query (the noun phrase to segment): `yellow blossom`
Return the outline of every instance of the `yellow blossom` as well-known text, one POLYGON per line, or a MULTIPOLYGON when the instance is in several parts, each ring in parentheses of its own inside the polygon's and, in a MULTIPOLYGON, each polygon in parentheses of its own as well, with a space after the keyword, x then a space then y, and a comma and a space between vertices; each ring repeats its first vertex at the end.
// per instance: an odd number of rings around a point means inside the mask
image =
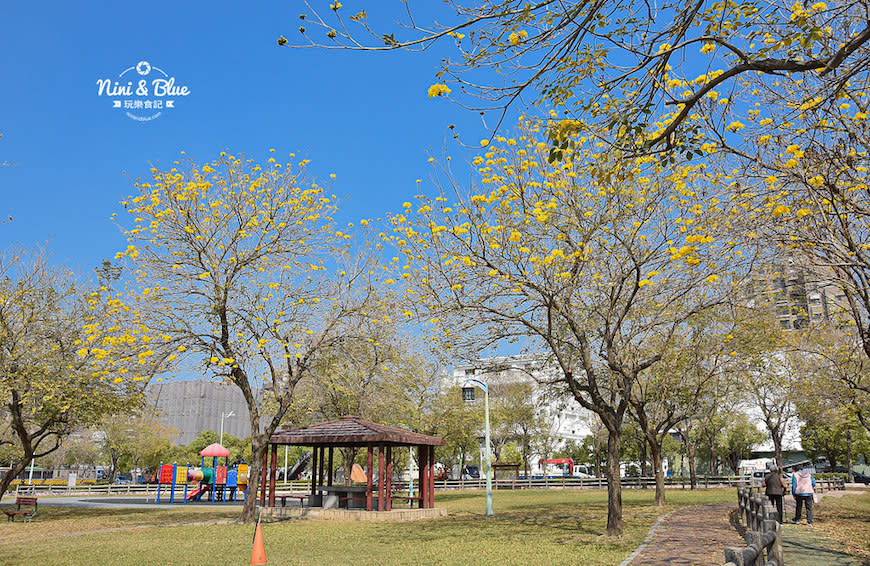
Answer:
POLYGON ((428 95, 430 99, 436 97, 444 95, 448 95, 452 90, 444 84, 437 83, 430 86, 428 90, 428 95))

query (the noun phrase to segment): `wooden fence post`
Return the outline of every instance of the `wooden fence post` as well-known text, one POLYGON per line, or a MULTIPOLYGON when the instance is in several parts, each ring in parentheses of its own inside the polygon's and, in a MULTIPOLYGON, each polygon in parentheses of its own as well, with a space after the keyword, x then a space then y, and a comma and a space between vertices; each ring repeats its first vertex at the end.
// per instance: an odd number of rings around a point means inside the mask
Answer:
MULTIPOLYGON (((776 537, 774 544, 768 549, 767 558, 768 563, 773 562, 778 566, 783 566, 783 556, 781 532, 781 526, 779 522, 775 520, 765 520, 765 532, 771 532, 775 533, 776 537)), ((774 517, 777 511, 773 511, 774 517)))
MULTIPOLYGON (((750 531, 746 533, 745 538, 747 546, 755 551, 755 559, 745 564, 745 566, 764 566, 763 554, 763 549, 761 541, 762 534, 758 531, 750 531)), ((745 553, 744 558, 745 560, 745 553)))
POLYGON ((725 561, 729 563, 732 563, 736 566, 745 566, 743 558, 743 553, 741 548, 730 547, 726 547, 724 551, 725 561))

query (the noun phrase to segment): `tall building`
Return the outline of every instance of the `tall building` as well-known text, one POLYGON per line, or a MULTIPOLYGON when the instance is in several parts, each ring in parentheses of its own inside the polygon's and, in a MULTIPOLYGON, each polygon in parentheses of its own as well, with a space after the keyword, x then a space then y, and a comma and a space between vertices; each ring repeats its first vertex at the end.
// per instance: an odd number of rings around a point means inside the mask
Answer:
POLYGON ((814 266, 792 254, 780 262, 769 264, 758 271, 752 282, 747 287, 746 293, 751 305, 762 298, 775 306, 778 321, 781 327, 788 330, 800 330, 811 324, 825 323, 840 326, 844 325, 844 314, 848 306, 844 292, 835 282, 833 275, 827 269, 814 266))
POLYGON ((241 392, 236 386, 203 380, 189 381, 161 382, 150 385, 146 394, 148 406, 156 409, 156 419, 166 426, 175 428, 178 433, 173 443, 180 445, 190 444, 202 431, 211 430, 219 433, 222 421, 224 433, 243 438, 250 436, 250 423, 248 409, 241 392))

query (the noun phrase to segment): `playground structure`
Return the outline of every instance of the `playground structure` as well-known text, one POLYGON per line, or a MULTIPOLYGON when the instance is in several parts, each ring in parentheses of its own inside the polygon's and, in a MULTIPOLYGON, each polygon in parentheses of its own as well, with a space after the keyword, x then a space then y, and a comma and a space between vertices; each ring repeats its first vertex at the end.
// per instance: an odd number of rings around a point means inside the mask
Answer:
POLYGON ((207 494, 207 502, 236 501, 240 491, 242 500, 246 495, 248 468, 247 463, 229 468, 229 450, 217 443, 213 443, 200 452, 201 462, 199 467, 183 466, 176 464, 160 464, 158 479, 157 501, 159 504, 164 485, 168 487, 169 495, 169 503, 174 503, 177 486, 184 485, 183 502, 202 501, 203 496, 207 494), (206 467, 206 458, 212 458, 211 467, 206 467), (224 465, 218 465, 218 458, 224 458, 224 465))

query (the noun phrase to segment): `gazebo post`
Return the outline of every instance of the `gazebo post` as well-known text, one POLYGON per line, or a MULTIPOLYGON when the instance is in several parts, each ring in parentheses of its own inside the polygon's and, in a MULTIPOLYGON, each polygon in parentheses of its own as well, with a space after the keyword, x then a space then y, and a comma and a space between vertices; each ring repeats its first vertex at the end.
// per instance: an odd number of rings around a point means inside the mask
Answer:
POLYGON ((325 455, 325 447, 321 446, 319 457, 318 482, 319 489, 324 486, 324 477, 325 467, 324 463, 325 455))
POLYGON ((372 497, 373 475, 373 457, 374 445, 367 445, 367 478, 366 501, 366 511, 372 511, 372 497))
POLYGON ((268 449, 263 452, 261 461, 260 480, 260 506, 265 508, 266 504, 267 486, 266 482, 267 476, 267 467, 268 463, 267 459, 268 455, 268 449))
POLYGON ((317 488, 317 475, 318 471, 317 466, 318 451, 318 446, 312 446, 312 453, 313 451, 311 462, 312 467, 311 478, 311 495, 314 496, 318 495, 317 488))
POLYGON ((428 500, 429 504, 429 508, 434 508, 434 475, 435 453, 435 449, 434 445, 430 445, 429 448, 428 468, 429 490, 429 496, 428 500))
POLYGON ((334 451, 333 446, 329 446, 328 451, 328 460, 327 485, 332 487, 333 483, 333 475, 334 465, 333 467, 334 461, 333 457, 334 455, 334 451))
POLYGON ((418 445, 418 484, 420 492, 420 508, 425 508, 428 495, 428 482, 426 476, 426 468, 428 456, 428 448, 424 445, 418 445))
POLYGON ((385 489, 387 494, 385 502, 385 511, 391 511, 392 475, 393 468, 392 455, 392 446, 388 445, 386 448, 386 476, 385 489))
POLYGON ((269 491, 268 503, 269 507, 275 507, 275 501, 277 466, 277 444, 272 443, 271 446, 271 461, 270 466, 269 487, 270 493, 269 491))
POLYGON ((385 511, 385 493, 386 481, 384 475, 385 462, 384 461, 384 448, 381 444, 378 448, 378 476, 379 480, 378 485, 378 511, 385 511))

